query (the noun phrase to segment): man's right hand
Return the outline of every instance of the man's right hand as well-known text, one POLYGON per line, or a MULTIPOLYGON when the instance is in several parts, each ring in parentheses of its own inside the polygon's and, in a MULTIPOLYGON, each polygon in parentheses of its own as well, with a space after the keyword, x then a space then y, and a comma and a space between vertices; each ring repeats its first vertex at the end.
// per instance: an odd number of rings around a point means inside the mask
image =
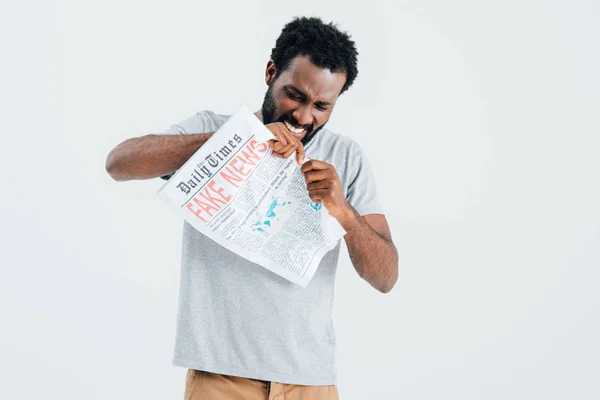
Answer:
POLYGON ((296 159, 298 164, 302 166, 305 154, 303 146, 300 140, 295 137, 285 126, 282 122, 276 122, 265 125, 277 139, 268 140, 268 145, 273 151, 273 155, 282 158, 287 158, 295 152, 296 152, 296 159))

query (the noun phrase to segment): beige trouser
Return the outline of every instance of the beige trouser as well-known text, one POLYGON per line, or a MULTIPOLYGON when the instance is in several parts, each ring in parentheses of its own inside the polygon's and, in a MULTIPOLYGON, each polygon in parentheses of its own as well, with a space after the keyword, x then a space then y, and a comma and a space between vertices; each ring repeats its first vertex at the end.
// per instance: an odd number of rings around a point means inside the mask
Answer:
POLYGON ((209 372, 189 369, 187 373, 184 400, 191 400, 338 400, 338 392, 336 385, 324 386, 306 386, 265 381, 218 374, 209 372))

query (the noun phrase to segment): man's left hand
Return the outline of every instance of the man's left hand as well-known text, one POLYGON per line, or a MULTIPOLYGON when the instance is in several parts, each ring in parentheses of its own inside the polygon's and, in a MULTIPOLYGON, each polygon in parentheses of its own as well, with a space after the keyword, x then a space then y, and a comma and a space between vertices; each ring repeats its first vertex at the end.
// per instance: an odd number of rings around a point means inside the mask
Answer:
POLYGON ((311 200, 317 202, 321 202, 327 209, 330 214, 341 222, 343 218, 353 215, 352 209, 350 205, 347 201, 344 194, 341 181, 334 166, 325 162, 312 159, 302 164, 301 171, 305 179, 311 200))

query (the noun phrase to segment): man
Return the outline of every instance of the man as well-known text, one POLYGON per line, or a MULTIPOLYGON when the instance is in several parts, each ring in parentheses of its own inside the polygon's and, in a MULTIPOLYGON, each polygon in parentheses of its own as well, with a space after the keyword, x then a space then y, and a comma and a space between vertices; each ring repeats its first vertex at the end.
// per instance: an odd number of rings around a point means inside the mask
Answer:
MULTIPOLYGON (((309 285, 304 289, 225 249, 184 222, 181 284, 174 364, 188 369, 185 399, 273 399, 277 398, 294 399, 337 399, 335 352, 335 338, 331 316, 334 284, 340 244, 325 255, 309 285)), ((284 26, 266 67, 265 80, 268 87, 261 109, 255 113, 277 138, 269 142, 275 156, 288 158, 294 154, 304 175, 310 199, 321 202, 346 230, 345 239, 353 265, 360 276, 382 293, 390 292, 397 279, 398 259, 387 222, 378 202, 369 165, 362 151, 353 140, 333 133, 324 128, 332 113, 339 95, 349 88, 357 75, 357 52, 353 41, 333 24, 324 24, 319 18, 298 18, 284 26), (312 159, 301 165, 305 152, 312 159)), ((118 181, 159 177, 166 178, 180 167, 229 117, 204 110, 159 134, 153 134, 125 141, 112 150, 107 159, 107 172, 118 181)))

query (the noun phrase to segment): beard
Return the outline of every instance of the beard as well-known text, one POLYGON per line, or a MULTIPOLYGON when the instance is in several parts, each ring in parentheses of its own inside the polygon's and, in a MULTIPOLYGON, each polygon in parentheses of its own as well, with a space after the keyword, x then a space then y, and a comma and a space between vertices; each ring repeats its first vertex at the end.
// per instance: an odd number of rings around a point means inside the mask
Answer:
MULTIPOLYGON (((275 101, 272 91, 275 80, 273 80, 265 94, 262 106, 262 110, 263 124, 267 125, 267 124, 275 122, 281 122, 287 121, 294 126, 298 126, 300 125, 292 115, 282 115, 275 121, 275 114, 276 110, 275 101)), ((307 127, 307 133, 301 140, 302 145, 305 146, 313 139, 317 132, 323 128, 328 121, 327 121, 313 132, 313 126, 307 127)))

